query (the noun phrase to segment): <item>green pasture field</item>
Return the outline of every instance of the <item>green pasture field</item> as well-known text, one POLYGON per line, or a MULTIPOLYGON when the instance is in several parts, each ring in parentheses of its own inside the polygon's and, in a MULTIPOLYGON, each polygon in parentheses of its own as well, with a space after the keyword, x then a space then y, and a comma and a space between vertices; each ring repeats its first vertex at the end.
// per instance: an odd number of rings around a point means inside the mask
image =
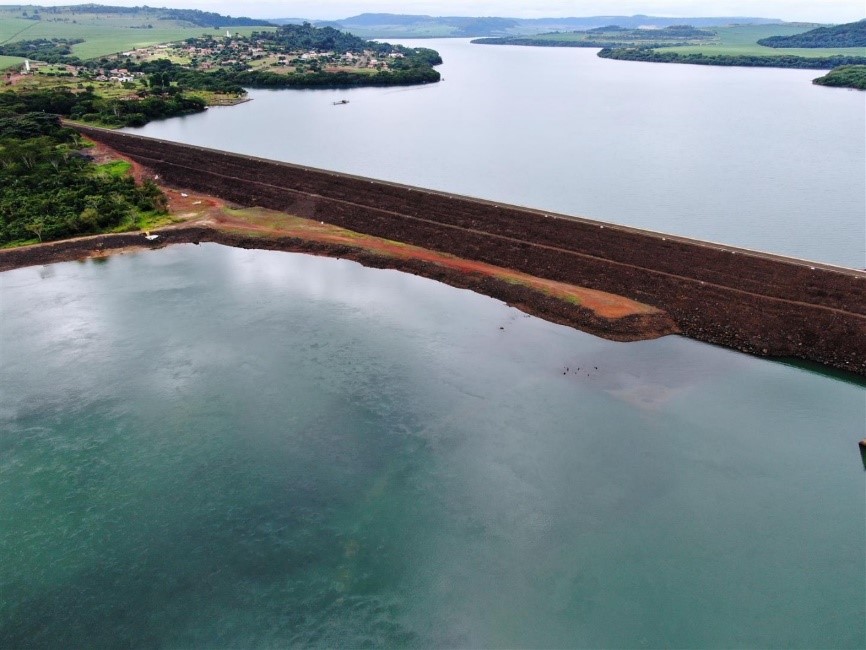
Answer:
MULTIPOLYGON (((685 40, 699 42, 704 40, 700 37, 660 36, 656 30, 644 30, 647 37, 639 40, 623 38, 616 32, 561 32, 524 36, 518 38, 522 38, 542 41, 565 42, 586 42, 599 41, 614 42, 622 41, 623 45, 632 46, 655 43, 676 41, 681 42, 685 40)), ((627 33, 631 36, 632 32, 627 33)))
POLYGON ((404 39, 443 38, 454 37, 458 30, 454 27, 435 23, 431 23, 429 26, 413 25, 396 25, 392 26, 378 25, 372 28, 349 26, 342 29, 362 38, 383 41, 391 39, 404 39))
POLYGON ((812 58, 838 55, 847 56, 866 56, 866 48, 859 47, 849 48, 772 48, 756 44, 758 40, 771 36, 789 36, 811 30, 817 26, 812 24, 787 24, 783 25, 740 25, 707 29, 716 33, 716 38, 712 42, 686 46, 664 48, 664 51, 675 52, 680 54, 729 55, 758 56, 776 56, 789 55, 812 58))
MULTIPOLYGON (((162 21, 146 17, 128 17, 96 14, 76 17, 74 23, 67 19, 54 21, 46 14, 43 20, 37 21, 14 17, 8 8, 0 8, 0 43, 45 38, 82 39, 86 41, 73 46, 73 53, 83 59, 90 59, 143 47, 204 35, 223 35, 228 28, 233 34, 249 35, 253 32, 274 29, 266 27, 227 27, 216 29, 198 26, 183 26, 174 21, 162 21), (151 29, 135 28, 143 23, 154 25, 151 29)), ((20 11, 16 11, 14 16, 20 16, 20 11)))
MULTIPOLYGON (((78 92, 85 86, 93 86, 99 97, 106 99, 123 99, 135 97, 136 90, 142 88, 141 82, 134 82, 132 87, 125 87, 121 84, 109 81, 102 82, 91 79, 82 79, 75 77, 56 77, 43 74, 35 74, 27 77, 18 82, 15 87, 18 90, 40 90, 67 89, 73 92, 78 92)), ((230 105, 238 102, 240 98, 234 95, 203 90, 189 90, 187 95, 200 97, 209 105, 230 105)), ((41 70, 49 70, 50 68, 42 67, 41 70)))
POLYGON ((43 74, 36 74, 25 77, 15 85, 15 90, 37 90, 68 89, 75 92, 86 86, 93 86, 99 96, 108 99, 128 98, 134 95, 136 89, 141 87, 136 83, 134 89, 126 88, 115 82, 102 82, 94 80, 86 80, 73 77, 56 77, 43 74))
MULTIPOLYGON (((102 33, 96 32, 81 36, 86 42, 73 46, 73 53, 83 59, 89 59, 158 44, 183 40, 187 38, 205 35, 225 35, 225 29, 210 29, 202 27, 156 28, 148 30, 113 28, 105 28, 102 33)), ((244 27, 236 28, 228 27, 232 33, 238 33, 244 36, 248 36, 254 31, 263 31, 270 28, 256 27, 244 27)))
POLYGON ((123 177, 129 174, 132 168, 131 163, 121 160, 116 160, 96 166, 97 173, 101 173, 109 176, 118 177, 123 177))
POLYGON ((13 66, 20 65, 24 60, 20 58, 16 57, 6 56, 0 56, 0 71, 1 71, 13 66))

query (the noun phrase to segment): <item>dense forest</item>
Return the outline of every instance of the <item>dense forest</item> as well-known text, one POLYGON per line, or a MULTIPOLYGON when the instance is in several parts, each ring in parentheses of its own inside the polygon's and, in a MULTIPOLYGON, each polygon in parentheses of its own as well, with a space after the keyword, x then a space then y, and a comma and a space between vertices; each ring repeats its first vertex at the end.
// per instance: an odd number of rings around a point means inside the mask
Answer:
POLYGON ((205 110, 205 101, 198 97, 185 95, 178 87, 159 87, 139 91, 140 96, 130 99, 105 98, 96 94, 92 86, 87 86, 77 93, 65 88, 60 88, 19 92, 9 91, 0 94, 0 112, 19 114, 30 112, 44 112, 83 121, 118 127, 131 126, 141 126, 152 120, 192 114, 205 110))
POLYGON ((821 27, 799 34, 788 36, 774 36, 756 41, 761 45, 773 48, 835 48, 866 47, 866 19, 861 21, 828 27, 821 27))
POLYGON ((443 63, 439 53, 434 50, 425 48, 410 48, 399 45, 366 40, 330 27, 317 28, 305 23, 301 25, 285 25, 272 32, 254 32, 249 40, 263 46, 272 51, 285 52, 311 51, 341 54, 369 51, 383 57, 392 54, 402 55, 390 62, 391 69, 380 71, 374 75, 352 72, 327 73, 323 72, 299 75, 286 75, 255 71, 250 71, 236 77, 237 84, 253 87, 338 87, 362 85, 384 86, 434 82, 439 80, 440 76, 432 67, 443 63))
POLYGON ((597 53, 599 57, 618 60, 724 66, 761 67, 795 68, 808 69, 829 69, 846 65, 866 65, 866 56, 859 56, 803 57, 787 55, 772 56, 758 55, 705 55, 700 53, 686 54, 653 49, 649 48, 606 48, 597 53))
POLYGON ((257 19, 253 19, 246 17, 237 17, 225 16, 217 13, 188 9, 159 9, 160 18, 164 19, 181 21, 190 23, 197 26, 216 28, 220 28, 226 26, 238 27, 239 26, 272 26, 272 23, 265 20, 257 19))
POLYGON ((340 31, 331 27, 314 27, 308 23, 300 25, 285 25, 272 32, 253 32, 250 40, 261 41, 277 46, 284 51, 333 51, 339 54, 350 52, 359 52, 369 48, 376 51, 386 46, 389 48, 394 47, 387 44, 364 40, 347 32, 340 31))
POLYGON ((78 58, 72 55, 72 46, 79 43, 83 42, 83 39, 35 39, 12 42, 0 45, 0 56, 18 57, 41 61, 51 64, 56 64, 60 63, 78 65, 82 63, 78 58))
POLYGON ((866 90, 866 65, 855 65, 851 66, 843 66, 832 70, 825 75, 814 80, 813 83, 826 86, 835 87, 853 88, 860 90, 866 90))
POLYGON ((58 116, 41 113, 14 114, 6 107, 0 107, 0 245, 37 240, 42 241, 115 229, 135 229, 137 220, 141 215, 164 213, 167 206, 166 198, 151 180, 137 186, 132 177, 113 168, 102 169, 82 153, 78 133, 62 126, 58 116))

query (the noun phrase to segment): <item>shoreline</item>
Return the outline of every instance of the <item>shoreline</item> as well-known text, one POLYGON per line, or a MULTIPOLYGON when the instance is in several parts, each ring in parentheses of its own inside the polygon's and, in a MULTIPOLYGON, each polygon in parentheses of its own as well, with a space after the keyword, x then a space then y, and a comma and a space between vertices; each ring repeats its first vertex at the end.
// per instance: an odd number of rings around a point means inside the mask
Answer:
POLYGON ((123 160, 131 164, 131 175, 138 182, 149 179, 157 183, 168 199, 171 224, 150 228, 158 239, 146 240, 143 232, 105 233, 0 250, 0 272, 20 267, 104 257, 132 250, 158 249, 170 245, 206 242, 248 249, 275 250, 353 260, 367 267, 397 270, 476 292, 502 301, 529 314, 615 341, 646 340, 680 332, 669 315, 662 310, 625 297, 569 283, 553 281, 502 267, 455 256, 428 248, 374 236, 281 211, 258 208, 233 207, 213 195, 172 185, 138 161, 95 139, 92 152, 97 163, 123 160))
POLYGON ((133 160, 169 184, 238 205, 264 208, 370 236, 509 270, 546 281, 562 283, 624 297, 664 311, 687 337, 764 357, 793 357, 866 376, 866 273, 726 245, 661 234, 600 221, 525 208, 281 162, 118 132, 78 126, 78 131, 133 160))
POLYGON ((269 160, 78 125, 70 125, 95 142, 100 155, 131 161, 135 179, 156 179, 168 197, 175 224, 153 231, 161 237, 149 243, 141 233, 107 234, 0 251, 0 271, 23 266, 103 256, 127 248, 159 248, 175 243, 210 242, 243 248, 306 253, 354 260, 368 267, 400 270, 499 299, 530 314, 613 340, 634 341, 675 333, 756 356, 798 359, 866 377, 866 272, 571 216, 557 214, 269 160))
MULTIPOLYGON (((623 315, 606 316, 598 310, 535 288, 488 273, 452 267, 411 254, 405 257, 390 256, 364 247, 299 237, 242 233, 206 225, 192 224, 166 227, 152 232, 160 237, 151 241, 145 240, 142 233, 122 233, 97 235, 0 250, 0 272, 33 266, 100 258, 131 251, 158 250, 172 245, 210 243, 247 249, 278 251, 352 260, 370 268, 391 269, 434 280, 456 288, 469 290, 499 300, 523 312, 557 324, 569 326, 605 339, 621 342, 648 340, 680 332, 678 327, 664 311, 627 300, 623 315)), ((615 300, 621 297, 606 294, 615 300)))

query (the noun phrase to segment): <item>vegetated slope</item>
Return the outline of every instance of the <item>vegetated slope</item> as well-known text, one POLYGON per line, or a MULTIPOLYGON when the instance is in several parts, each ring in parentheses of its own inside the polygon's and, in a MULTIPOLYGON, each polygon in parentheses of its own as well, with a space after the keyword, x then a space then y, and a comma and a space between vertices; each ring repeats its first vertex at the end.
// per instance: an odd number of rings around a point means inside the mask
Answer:
POLYGON ((711 41, 715 36, 715 32, 698 29, 690 25, 674 25, 658 29, 632 29, 611 25, 581 31, 557 32, 528 36, 494 37, 472 40, 473 44, 538 46, 557 47, 584 47, 595 48, 637 46, 647 46, 658 47, 689 44, 711 41))
MULTIPOLYGON (((503 17, 467 17, 366 13, 340 20, 313 22, 317 26, 330 26, 368 38, 425 37, 474 37, 536 35, 546 32, 584 30, 612 25, 630 29, 647 28, 661 28, 683 23, 699 26, 708 26, 747 22, 751 23, 772 24, 782 22, 776 19, 719 17, 713 18, 675 18, 640 15, 630 16, 602 16, 528 19, 503 17)), ((274 19, 275 23, 298 23, 297 19, 274 19)))
POLYGON ((758 44, 773 48, 833 48, 866 47, 866 19, 860 21, 828 27, 821 27, 799 34, 788 36, 775 36, 757 40, 758 44))
POLYGON ((866 56, 849 56, 843 55, 824 57, 807 57, 787 55, 732 55, 728 54, 706 55, 701 53, 683 54, 662 49, 642 48, 604 48, 597 55, 602 58, 629 61, 637 61, 657 63, 676 63, 702 65, 753 67, 766 67, 812 69, 831 69, 839 66, 852 65, 866 65, 866 56))
POLYGON ((204 110, 207 105, 238 101, 248 87, 269 88, 337 88, 363 86, 394 86, 436 82, 441 78, 433 66, 442 62, 437 51, 373 42, 330 28, 316 28, 307 23, 280 27, 273 31, 252 31, 245 37, 238 33, 192 37, 171 46, 147 47, 108 57, 83 61, 70 52, 74 40, 52 39, 23 40, 0 45, 0 55, 29 58, 40 63, 32 65, 29 73, 14 79, 9 72, 6 81, 8 92, 0 92, 0 109, 18 114, 37 110, 106 126, 141 126, 152 120, 190 114, 204 110))
POLYGON ((840 87, 866 90, 866 65, 855 65, 851 66, 843 66, 831 70, 828 74, 813 80, 814 84, 832 87, 840 87))
POLYGON ((215 38, 211 37, 188 39, 183 43, 182 51, 176 51, 174 60, 163 58, 139 62, 127 60, 122 63, 130 71, 166 75, 170 81, 188 89, 218 90, 232 92, 241 88, 337 88, 363 86, 388 86, 420 84, 440 81, 440 74, 432 67, 442 62, 438 52, 425 48, 411 48, 387 43, 368 41, 330 27, 320 28, 305 23, 301 25, 284 25, 273 31, 254 32, 248 37, 215 38))
POLYGON ((0 71, 1 71, 22 63, 22 59, 18 57, 4 55, 0 55, 0 71))
POLYGON ((174 9, 143 6, 135 7, 108 6, 99 4, 82 4, 66 6, 0 6, 0 17, 7 19, 20 18, 34 22, 84 24, 95 22, 104 22, 114 26, 121 26, 129 28, 152 29, 157 22, 170 23, 174 26, 193 26, 215 28, 227 26, 274 26, 266 20, 244 17, 234 17, 192 9, 174 9))
POLYGON ((866 64, 866 51, 859 48, 797 48, 771 49, 758 44, 758 40, 773 36, 789 36, 800 33, 806 29, 804 25, 785 24, 781 25, 742 25, 714 28, 715 38, 704 42, 672 47, 651 46, 607 48, 598 53, 600 57, 620 60, 665 63, 678 63, 704 65, 758 67, 773 67, 829 70, 837 66, 866 64))
POLYGON ((81 39, 34 39, 25 41, 17 41, 0 45, 0 55, 4 56, 31 59, 52 64, 61 63, 71 63, 73 59, 78 60, 72 54, 72 46, 84 41, 81 39))
POLYGON ((237 17, 225 16, 217 13, 188 9, 161 9, 158 10, 165 19, 175 20, 192 24, 198 26, 219 28, 226 26, 272 26, 270 22, 265 20, 246 17, 237 17))
POLYGON ((81 147, 80 139, 74 130, 62 127, 58 116, 41 113, 14 114, 0 108, 0 245, 37 239, 41 241, 115 229, 136 229, 142 216, 152 216, 165 210, 165 197, 152 181, 139 186, 126 172, 126 166, 109 165, 99 167, 78 151, 81 147))
POLYGON ((222 33, 226 27, 247 34, 257 25, 259 29, 266 29, 266 21, 229 17, 205 12, 179 13, 175 10, 144 7, 107 7, 95 5, 57 7, 0 6, 0 45, 24 40, 57 39, 76 40, 72 53, 84 60, 155 44, 177 41, 206 32, 222 33))
POLYGON ((659 63, 677 63, 724 66, 800 68, 811 69, 831 69, 838 66, 866 64, 866 53, 856 48, 829 50, 814 48, 810 50, 787 49, 779 51, 759 46, 756 39, 770 31, 789 31, 799 27, 790 25, 767 26, 741 25, 714 28, 710 30, 698 29, 691 25, 674 25, 661 29, 626 29, 612 24, 603 27, 584 31, 559 32, 529 36, 517 36, 476 39, 471 42, 478 44, 566 47, 589 47, 602 48, 597 56, 610 59, 659 63))

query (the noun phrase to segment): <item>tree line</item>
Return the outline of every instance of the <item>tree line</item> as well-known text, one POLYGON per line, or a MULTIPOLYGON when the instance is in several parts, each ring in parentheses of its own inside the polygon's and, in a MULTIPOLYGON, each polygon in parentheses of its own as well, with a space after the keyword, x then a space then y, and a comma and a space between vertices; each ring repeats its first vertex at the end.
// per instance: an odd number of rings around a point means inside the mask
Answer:
POLYGON ((825 75, 813 80, 814 84, 832 87, 838 87, 851 88, 861 90, 866 90, 866 65, 858 65, 854 66, 843 66, 834 69, 825 75))
POLYGON ((37 39, 18 41, 0 45, 0 55, 24 58, 36 60, 51 64, 61 64, 82 65, 82 61, 72 54, 72 45, 84 42, 84 39, 37 39))
POLYGON ((866 57, 837 55, 826 57, 805 57, 786 55, 773 56, 757 55, 705 55, 701 53, 684 54, 647 48, 605 48, 598 52, 598 57, 618 60, 724 66, 763 67, 814 69, 829 69, 845 65, 866 65, 866 57))
POLYGON ((124 99, 100 97, 90 85, 77 92, 65 88, 61 88, 15 92, 11 91, 0 93, 0 111, 17 114, 32 112, 42 112, 59 115, 67 118, 117 127, 142 126, 152 120, 192 114, 203 111, 206 106, 204 99, 194 96, 189 96, 174 87, 154 95, 145 90, 139 91, 142 96, 124 99))
POLYGON ((827 27, 821 27, 798 34, 787 36, 775 36, 762 39, 756 42, 760 45, 767 46, 773 48, 837 48, 860 47, 866 46, 866 19, 861 21, 827 27))
POLYGON ((136 221, 141 215, 164 213, 168 207, 164 193, 150 180, 138 185, 131 176, 103 173, 81 149, 82 145, 77 132, 62 126, 58 116, 40 113, 15 114, 4 106, 0 110, 0 245, 48 240, 123 228, 136 229, 136 221))

